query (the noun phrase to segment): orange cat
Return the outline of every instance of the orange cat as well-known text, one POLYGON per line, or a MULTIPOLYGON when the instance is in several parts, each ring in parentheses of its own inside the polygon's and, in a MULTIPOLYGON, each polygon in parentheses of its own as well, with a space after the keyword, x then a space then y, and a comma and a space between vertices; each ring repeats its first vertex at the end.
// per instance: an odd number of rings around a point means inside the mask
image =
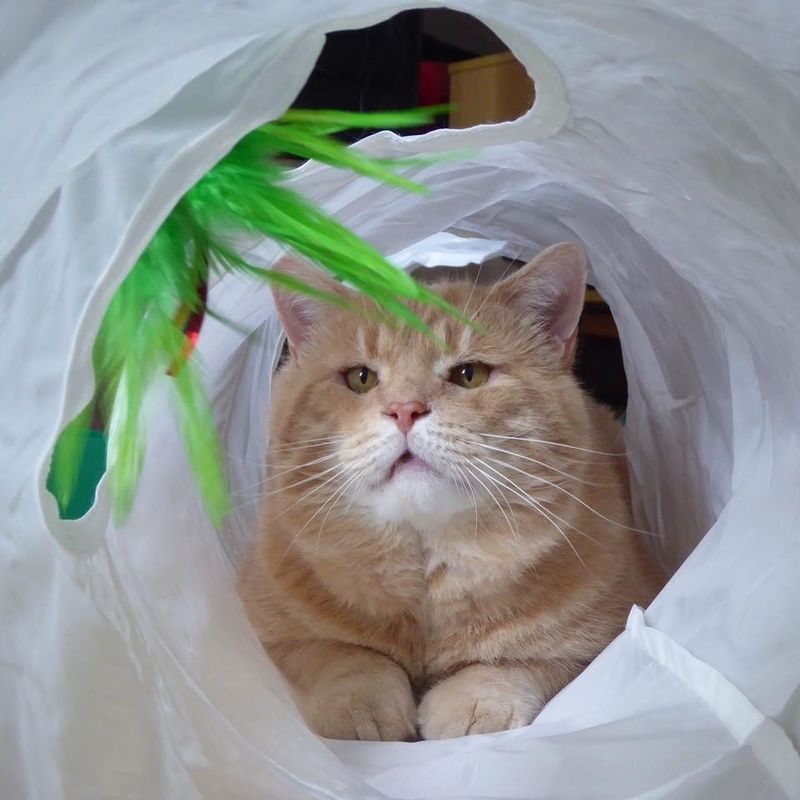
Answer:
MULTIPOLYGON (((260 534, 241 576, 241 595, 248 614, 269 655, 289 679, 307 724, 324 737, 375 740, 454 737, 524 726, 621 631, 631 604, 649 604, 661 582, 632 526, 620 432, 611 415, 581 391, 570 371, 586 278, 585 258, 578 246, 561 243, 512 276, 488 288, 461 281, 441 284, 435 290, 482 326, 477 331, 428 306, 414 309, 449 346, 447 351, 409 328, 395 328, 305 297, 276 292, 276 302, 290 345, 290 359, 274 379, 266 504, 260 534)), ((304 265, 285 260, 279 269, 365 307, 368 302, 304 265)))

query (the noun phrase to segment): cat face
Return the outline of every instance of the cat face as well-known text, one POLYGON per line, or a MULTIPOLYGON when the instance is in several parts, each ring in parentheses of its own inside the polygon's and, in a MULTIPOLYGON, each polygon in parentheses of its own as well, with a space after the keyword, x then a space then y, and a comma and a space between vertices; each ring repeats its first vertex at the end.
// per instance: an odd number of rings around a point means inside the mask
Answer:
MULTIPOLYGON (((581 404, 581 394, 570 374, 575 332, 582 305, 586 273, 582 252, 575 245, 556 245, 507 280, 487 287, 458 281, 433 288, 480 327, 474 329, 438 309, 419 306, 414 309, 448 348, 411 329, 394 327, 303 297, 276 292, 276 303, 290 343, 291 356, 274 381, 271 464, 277 463, 284 500, 306 505, 321 523, 326 514, 368 515, 378 523, 406 523, 431 532, 454 515, 470 513, 491 494, 499 479, 496 464, 511 437, 524 435, 547 441, 562 441, 581 404)), ((326 291, 345 295, 347 291, 315 270, 293 262, 283 262, 279 268, 326 291)), ((347 297, 367 308, 364 298, 347 297)))

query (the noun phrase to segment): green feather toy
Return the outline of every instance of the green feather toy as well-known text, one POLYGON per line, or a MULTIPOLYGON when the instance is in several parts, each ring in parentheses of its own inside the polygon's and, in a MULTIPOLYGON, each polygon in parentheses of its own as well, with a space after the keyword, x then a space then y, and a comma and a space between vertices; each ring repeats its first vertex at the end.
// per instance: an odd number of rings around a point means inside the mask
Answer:
POLYGON ((407 305, 408 301, 437 304, 460 318, 458 311, 388 262, 378 251, 282 183, 289 169, 280 160, 287 155, 315 160, 415 192, 424 188, 402 176, 400 169, 414 162, 377 159, 347 147, 333 135, 350 127, 392 128, 424 124, 443 109, 434 107, 412 111, 368 113, 293 110, 248 134, 177 203, 117 290, 105 314, 92 350, 96 390, 93 400, 62 432, 54 451, 48 483, 63 516, 74 519, 90 506, 101 469, 85 464, 90 445, 96 450, 98 416, 107 427, 107 453, 101 451, 98 458, 105 460, 115 516, 121 521, 131 508, 142 467, 146 434, 141 411, 151 383, 164 372, 172 375, 184 444, 209 517, 217 526, 230 508, 219 438, 200 374, 191 354, 206 307, 206 291, 211 275, 236 270, 297 292, 333 300, 287 275, 250 265, 229 243, 240 234, 270 238, 303 256, 372 299, 379 312, 432 335, 407 305), (87 473, 93 482, 81 503, 77 495, 87 473))

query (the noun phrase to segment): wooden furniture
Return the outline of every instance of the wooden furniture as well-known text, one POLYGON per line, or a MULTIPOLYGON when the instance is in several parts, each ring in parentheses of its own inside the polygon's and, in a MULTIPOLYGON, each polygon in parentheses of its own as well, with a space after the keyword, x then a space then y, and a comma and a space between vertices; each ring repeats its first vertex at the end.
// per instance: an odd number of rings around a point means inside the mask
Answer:
POLYGON ((584 311, 580 323, 579 331, 583 335, 615 339, 619 338, 615 323, 607 305, 601 296, 594 288, 588 287, 586 293, 584 311))
POLYGON ((495 123, 516 119, 530 109, 535 99, 534 84, 522 65, 509 51, 453 63, 449 65, 451 110, 450 117, 450 127, 463 128, 485 123, 495 123))

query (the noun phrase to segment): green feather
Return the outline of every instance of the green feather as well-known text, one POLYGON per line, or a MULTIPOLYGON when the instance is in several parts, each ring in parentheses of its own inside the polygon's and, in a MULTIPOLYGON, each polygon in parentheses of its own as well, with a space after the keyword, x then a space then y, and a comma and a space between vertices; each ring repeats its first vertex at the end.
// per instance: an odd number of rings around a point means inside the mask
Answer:
POLYGON ((170 370, 181 431, 191 467, 211 521, 218 524, 230 508, 221 448, 208 399, 196 364, 181 357, 186 341, 177 313, 181 309, 205 311, 200 291, 213 273, 235 270, 339 305, 347 302, 281 273, 251 265, 230 244, 234 236, 244 234, 272 239, 313 262, 375 301, 377 312, 436 338, 407 304, 411 302, 434 304, 471 325, 461 313, 403 271, 391 265, 377 250, 282 183, 287 171, 281 160, 287 155, 314 160, 414 192, 425 192, 424 187, 404 176, 403 170, 429 161, 378 159, 348 147, 331 135, 347 128, 420 126, 444 109, 439 107, 404 112, 363 113, 293 110, 248 134, 181 198, 154 236, 116 292, 104 316, 93 348, 96 399, 62 431, 53 455, 51 480, 60 509, 66 508, 73 494, 95 402, 108 424, 108 480, 117 519, 123 519, 131 507, 143 464, 146 435, 142 411, 149 386, 170 370))
POLYGON ((189 359, 175 372, 174 381, 177 393, 181 430, 190 463, 196 476, 203 476, 200 486, 205 507, 213 524, 218 525, 231 507, 223 468, 222 450, 216 428, 212 410, 208 401, 201 378, 194 363, 189 359))
POLYGON ((56 444, 51 462, 51 469, 48 485, 52 487, 60 508, 64 509, 69 507, 71 500, 75 493, 80 472, 80 465, 84 457, 87 439, 87 434, 91 421, 94 403, 90 403, 87 407, 74 418, 63 430, 56 444))

